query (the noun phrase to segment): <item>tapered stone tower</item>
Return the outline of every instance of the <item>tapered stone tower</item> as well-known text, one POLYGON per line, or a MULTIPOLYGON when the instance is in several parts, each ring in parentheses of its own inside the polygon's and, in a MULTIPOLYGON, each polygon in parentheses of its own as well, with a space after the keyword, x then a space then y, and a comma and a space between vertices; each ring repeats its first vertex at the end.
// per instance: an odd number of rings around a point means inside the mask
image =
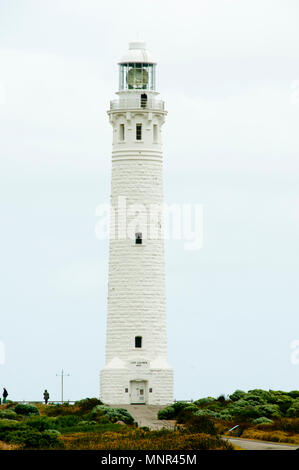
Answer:
POLYGON ((110 103, 109 117, 113 128, 111 203, 108 300, 106 351, 106 364, 101 373, 101 390, 100 395, 103 402, 109 404, 165 404, 173 402, 173 369, 168 365, 167 351, 165 300, 165 272, 162 207, 163 202, 161 129, 167 114, 155 88, 156 63, 148 53, 143 42, 139 41, 130 43, 129 50, 119 63, 119 85, 118 98, 110 103))

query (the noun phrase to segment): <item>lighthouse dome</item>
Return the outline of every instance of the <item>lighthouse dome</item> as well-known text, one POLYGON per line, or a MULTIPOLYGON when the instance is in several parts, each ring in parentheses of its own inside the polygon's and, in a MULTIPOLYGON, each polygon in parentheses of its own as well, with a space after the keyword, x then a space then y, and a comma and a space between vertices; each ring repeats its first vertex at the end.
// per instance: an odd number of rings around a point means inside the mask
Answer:
POLYGON ((119 64, 135 63, 139 63, 156 64, 156 62, 149 52, 146 49, 146 43, 143 41, 141 41, 137 40, 139 41, 130 42, 129 45, 129 49, 127 53, 121 57, 119 64))

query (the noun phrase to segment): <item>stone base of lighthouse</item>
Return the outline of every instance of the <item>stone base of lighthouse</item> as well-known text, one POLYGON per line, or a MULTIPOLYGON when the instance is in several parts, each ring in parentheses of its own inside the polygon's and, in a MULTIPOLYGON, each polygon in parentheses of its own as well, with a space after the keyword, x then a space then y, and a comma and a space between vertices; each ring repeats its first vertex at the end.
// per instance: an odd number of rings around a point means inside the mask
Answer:
POLYGON ((173 402, 173 369, 163 360, 156 360, 148 363, 146 360, 134 361, 127 363, 117 358, 115 358, 103 368, 100 374, 101 393, 100 397, 103 403, 111 405, 118 404, 136 404, 159 405, 166 405, 173 402))

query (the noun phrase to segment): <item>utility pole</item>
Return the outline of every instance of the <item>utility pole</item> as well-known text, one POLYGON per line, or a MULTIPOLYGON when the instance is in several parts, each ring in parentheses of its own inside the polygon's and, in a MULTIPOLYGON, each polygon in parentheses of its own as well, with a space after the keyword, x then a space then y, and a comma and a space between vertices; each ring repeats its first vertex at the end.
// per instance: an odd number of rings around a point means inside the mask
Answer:
POLYGON ((61 374, 57 374, 55 375, 61 377, 61 402, 63 405, 63 393, 64 381, 64 377, 67 377, 71 375, 69 374, 65 374, 63 370, 63 368, 61 374))

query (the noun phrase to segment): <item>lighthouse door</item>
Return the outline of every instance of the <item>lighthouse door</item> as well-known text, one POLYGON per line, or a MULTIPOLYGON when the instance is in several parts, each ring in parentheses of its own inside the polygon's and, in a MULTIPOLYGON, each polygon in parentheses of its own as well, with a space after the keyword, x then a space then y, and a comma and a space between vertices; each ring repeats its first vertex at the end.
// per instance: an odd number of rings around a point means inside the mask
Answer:
POLYGON ((146 386, 145 382, 143 381, 132 381, 131 384, 131 404, 145 404, 146 386))

